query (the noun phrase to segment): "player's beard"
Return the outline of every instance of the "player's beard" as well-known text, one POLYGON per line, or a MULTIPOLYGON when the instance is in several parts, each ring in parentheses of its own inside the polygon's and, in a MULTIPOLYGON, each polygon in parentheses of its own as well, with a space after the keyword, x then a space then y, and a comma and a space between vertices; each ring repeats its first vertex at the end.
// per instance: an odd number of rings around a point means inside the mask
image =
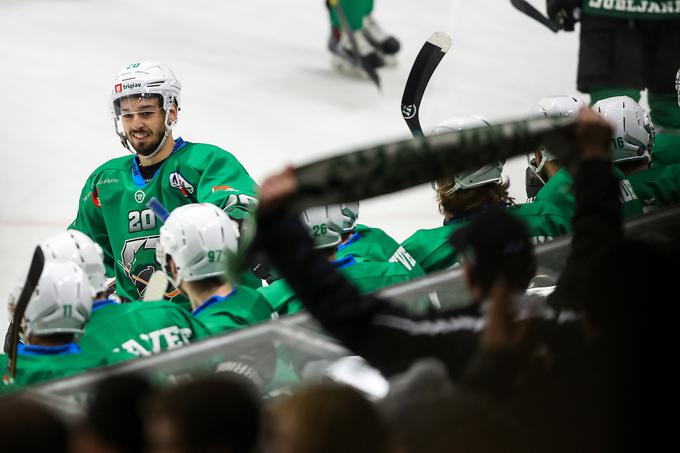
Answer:
POLYGON ((146 128, 128 132, 128 140, 137 153, 142 156, 147 156, 153 153, 158 147, 163 139, 165 131, 160 132, 156 132, 146 128), (143 132, 148 133, 147 137, 143 139, 137 139, 132 135, 136 132, 143 132))

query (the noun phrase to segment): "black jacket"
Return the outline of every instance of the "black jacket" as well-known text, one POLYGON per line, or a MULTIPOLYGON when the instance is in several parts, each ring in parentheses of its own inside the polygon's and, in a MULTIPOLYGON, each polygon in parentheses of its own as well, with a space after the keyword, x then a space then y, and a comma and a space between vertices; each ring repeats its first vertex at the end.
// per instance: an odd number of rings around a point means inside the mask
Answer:
MULTIPOLYGON (((456 310, 415 317, 388 301, 371 295, 361 295, 313 246, 311 239, 297 216, 280 211, 259 218, 255 246, 267 253, 273 266, 282 274, 308 310, 320 323, 324 329, 387 376, 404 371, 418 358, 435 357, 444 363, 450 376, 455 379, 459 378, 477 349, 479 335, 483 327, 483 319, 477 304, 456 310)), ((621 232, 621 217, 618 199, 618 183, 611 171, 611 163, 588 160, 581 165, 574 184, 577 202, 574 225, 573 251, 556 290, 555 300, 578 298, 581 279, 587 271, 587 263, 594 247, 621 232)), ((561 336, 554 334, 555 329, 545 328, 547 336, 553 335, 557 343, 566 343, 561 336)))

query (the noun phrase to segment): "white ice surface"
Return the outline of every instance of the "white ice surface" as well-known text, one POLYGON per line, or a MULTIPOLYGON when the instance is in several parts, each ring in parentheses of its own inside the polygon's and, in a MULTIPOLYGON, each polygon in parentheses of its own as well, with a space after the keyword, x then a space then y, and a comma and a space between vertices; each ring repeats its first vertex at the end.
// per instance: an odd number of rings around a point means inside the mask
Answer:
MULTIPOLYGON (((5 300, 15 280, 24 274, 37 241, 66 227, 75 215, 79 193, 88 174, 105 160, 125 154, 114 133, 108 110, 108 97, 114 75, 124 64, 152 58, 170 64, 183 84, 182 110, 176 132, 187 140, 215 144, 233 152, 257 181, 286 163, 300 163, 363 145, 408 135, 398 107, 411 64, 425 39, 434 31, 445 31, 453 37, 453 47, 433 76, 422 103, 421 122, 426 130, 450 116, 481 114, 493 121, 525 114, 543 95, 575 94, 577 35, 552 33, 500 0, 378 0, 375 14, 384 27, 398 36, 403 44, 398 67, 381 70, 382 93, 367 81, 348 78, 331 71, 326 43, 329 29, 323 0, 234 0, 227 2, 200 0, 0 0, 0 159, 3 194, 0 198, 0 333, 4 332, 6 321, 5 300)), ((400 241, 417 229, 441 224, 431 188, 425 186, 362 203, 361 222, 383 228, 400 241)), ((524 199, 524 160, 520 158, 505 165, 513 185, 511 192, 520 201, 524 199)))

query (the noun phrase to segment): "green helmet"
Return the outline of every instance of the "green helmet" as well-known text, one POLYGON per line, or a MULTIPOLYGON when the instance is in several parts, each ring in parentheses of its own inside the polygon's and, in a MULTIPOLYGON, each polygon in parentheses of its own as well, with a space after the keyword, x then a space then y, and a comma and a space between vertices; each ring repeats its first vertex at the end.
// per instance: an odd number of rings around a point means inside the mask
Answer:
POLYGON ((322 249, 335 248, 340 244, 341 240, 343 221, 342 209, 340 204, 327 205, 305 209, 300 217, 309 230, 316 249, 322 249))
MULTIPOLYGON (((504 161, 500 161, 485 165, 477 169, 458 173, 453 176, 454 184, 449 193, 455 192, 459 190, 470 189, 501 181, 501 177, 504 163, 504 161)), ((433 132, 435 134, 461 130, 470 128, 490 126, 490 123, 484 118, 480 116, 472 116, 468 117, 455 117, 446 120, 437 125, 433 132)))

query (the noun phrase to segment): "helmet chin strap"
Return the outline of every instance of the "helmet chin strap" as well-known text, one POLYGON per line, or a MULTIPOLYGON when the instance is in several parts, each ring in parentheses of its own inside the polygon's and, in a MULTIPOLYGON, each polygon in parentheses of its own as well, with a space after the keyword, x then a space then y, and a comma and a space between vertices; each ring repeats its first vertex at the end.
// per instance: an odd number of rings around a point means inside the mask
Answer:
POLYGON ((118 125, 118 120, 114 120, 115 128, 116 133, 119 137, 123 146, 134 155, 145 158, 150 158, 154 156, 161 150, 165 143, 168 137, 171 133, 173 127, 176 120, 171 123, 167 121, 168 116, 166 112, 166 117, 164 121, 164 126, 165 132, 163 137, 158 145, 154 151, 150 154, 146 155, 141 154, 134 149, 134 146, 131 145, 126 135, 124 130, 120 132, 118 125))

